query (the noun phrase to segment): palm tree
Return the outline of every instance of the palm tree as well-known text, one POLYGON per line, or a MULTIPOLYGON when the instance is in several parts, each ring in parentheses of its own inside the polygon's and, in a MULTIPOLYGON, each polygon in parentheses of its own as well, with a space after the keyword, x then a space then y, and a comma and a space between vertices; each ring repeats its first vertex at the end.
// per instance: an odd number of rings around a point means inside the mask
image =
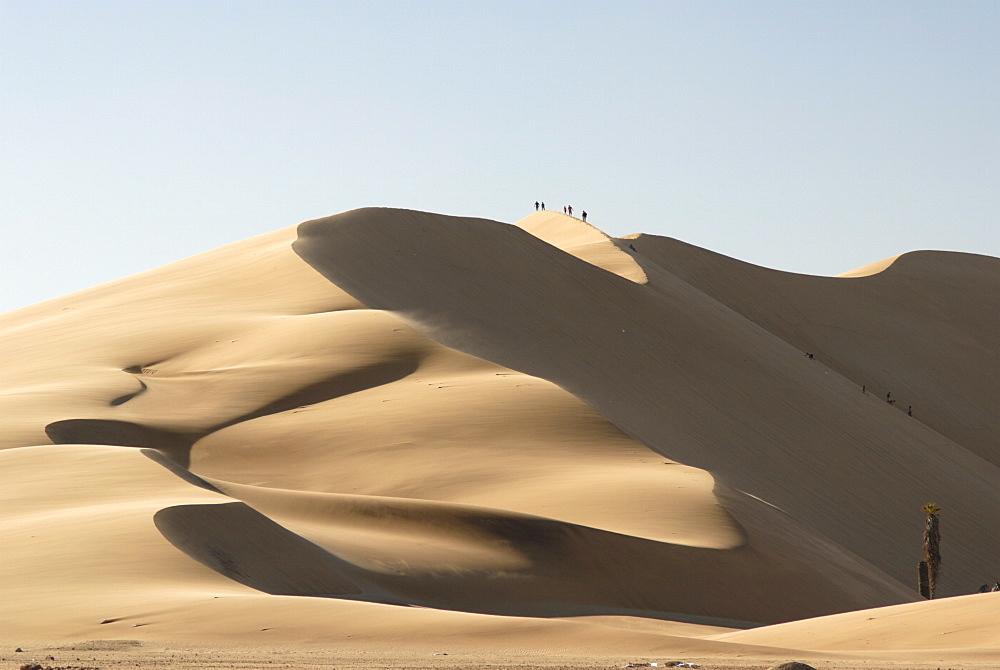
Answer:
POLYGON ((934 503, 927 503, 921 509, 926 515, 923 537, 923 548, 924 560, 920 565, 920 593, 926 598, 933 600, 937 584, 937 580, 941 565, 939 515, 941 509, 934 503))

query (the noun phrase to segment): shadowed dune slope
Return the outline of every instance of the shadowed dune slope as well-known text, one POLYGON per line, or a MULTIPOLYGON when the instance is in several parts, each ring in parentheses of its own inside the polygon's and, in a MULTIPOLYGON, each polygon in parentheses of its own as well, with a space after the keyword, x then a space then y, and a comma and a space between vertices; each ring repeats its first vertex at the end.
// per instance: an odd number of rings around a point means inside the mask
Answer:
MULTIPOLYGON (((995 259, 925 252, 903 256, 876 275, 848 279, 805 277, 761 269, 663 238, 613 239, 561 213, 538 212, 515 225, 399 210, 365 208, 278 231, 0 317, 5 359, 0 387, 0 543, 4 548, 0 629, 46 639, 239 639, 304 641, 361 633, 374 644, 422 648, 445 630, 453 641, 537 648, 604 644, 617 650, 695 650, 701 653, 771 653, 787 640, 804 649, 815 634, 829 650, 853 649, 851 610, 895 606, 924 635, 947 605, 912 602, 924 501, 943 507, 944 596, 967 592, 992 579, 1000 543, 997 457, 990 435, 997 391, 992 296, 998 281, 995 259), (704 627, 774 624, 845 612, 849 614, 736 633, 704 627), (881 383, 900 400, 887 405, 881 383)), ((991 599, 955 599, 965 649, 994 644, 972 614, 991 599)), ((901 632, 882 649, 921 649, 901 632)))
MULTIPOLYGON (((998 467, 888 404, 861 393, 856 384, 670 272, 647 270, 649 284, 637 285, 500 224, 384 210, 362 210, 302 224, 294 249, 335 283, 371 307, 394 311, 423 333, 444 344, 554 382, 587 402, 636 440, 670 458, 710 471, 719 481, 760 498, 902 582, 913 582, 915 560, 914 529, 920 527, 920 504, 935 499, 947 512, 953 565, 942 578, 943 593, 964 593, 987 578, 1000 547, 1000 528, 996 525, 998 467)), ((913 367, 935 351, 922 349, 911 358, 913 367)), ((993 298, 983 293, 979 299, 985 311, 993 298)))
POLYGON ((891 392, 897 410, 905 412, 912 405, 915 419, 995 465, 1000 465, 1000 443, 995 439, 1000 429, 1000 385, 996 381, 1000 373, 1000 315, 995 296, 1000 295, 1000 259, 965 253, 924 251, 905 254, 875 266, 880 271, 850 279, 797 275, 755 266, 669 238, 641 235, 631 238, 640 264, 653 262, 797 348, 813 353, 819 362, 881 399, 891 392))

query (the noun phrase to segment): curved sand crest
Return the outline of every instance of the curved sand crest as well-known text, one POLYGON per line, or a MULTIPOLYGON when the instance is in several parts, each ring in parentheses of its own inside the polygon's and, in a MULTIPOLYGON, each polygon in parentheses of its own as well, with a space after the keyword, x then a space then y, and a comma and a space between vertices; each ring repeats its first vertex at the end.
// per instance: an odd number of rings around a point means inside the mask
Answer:
POLYGON ((236 341, 226 338, 162 361, 138 374, 107 370, 108 385, 130 374, 146 388, 126 403, 97 402, 87 409, 87 418, 66 419, 46 424, 47 435, 56 442, 101 441, 105 443, 166 449, 174 458, 206 475, 274 487, 439 499, 506 508, 683 544, 724 547, 741 543, 741 535, 712 496, 713 479, 683 465, 666 469, 663 459, 634 443, 580 402, 550 384, 445 349, 422 338, 387 314, 364 309, 266 320, 255 329, 244 328, 236 341), (691 491, 652 515, 625 502, 629 495, 654 495, 665 487, 682 487, 691 491), (163 444, 172 435, 176 443, 163 444))
POLYGON ((536 237, 584 261, 636 283, 643 284, 647 283, 647 278, 641 267, 635 262, 629 253, 620 249, 610 237, 595 227, 571 216, 550 211, 539 211, 519 221, 515 225, 536 237))
POLYGON ((835 276, 842 278, 865 277, 883 272, 895 262, 899 255, 897 255, 882 260, 867 264, 851 270, 841 273, 835 276))
MULTIPOLYGON (((627 438, 583 404, 549 383, 445 349, 421 337, 386 313, 368 311, 323 315, 324 321, 341 324, 325 339, 331 352, 317 369, 337 370, 367 359, 363 383, 348 393, 328 393, 305 404, 227 424, 201 438, 192 448, 192 467, 208 476, 279 488, 423 498, 491 506, 547 516, 621 532, 699 546, 730 546, 741 543, 741 536, 712 496, 713 479, 683 466, 664 468, 664 461, 627 438), (650 494, 671 486, 687 486, 693 493, 650 516, 625 503, 626 496, 650 494), (405 362, 407 374, 377 377, 370 370, 405 362), (295 453, 294 467, 289 467, 289 453, 295 453)), ((271 353, 276 361, 282 361, 285 349, 279 340, 271 353)), ((233 393, 238 393, 243 381, 237 380, 233 393)), ((178 364, 197 363, 190 356, 178 364)))

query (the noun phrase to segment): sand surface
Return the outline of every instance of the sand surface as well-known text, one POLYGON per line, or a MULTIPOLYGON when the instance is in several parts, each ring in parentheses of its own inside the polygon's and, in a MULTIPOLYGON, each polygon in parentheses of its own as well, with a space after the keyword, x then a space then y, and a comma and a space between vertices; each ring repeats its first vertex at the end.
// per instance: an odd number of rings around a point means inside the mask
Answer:
POLYGON ((660 236, 614 238, 563 213, 539 212, 514 225, 401 210, 363 209, 290 227, 0 317, 3 364, 0 379, 0 669, 34 663, 56 667, 621 667, 629 662, 693 661, 704 667, 766 667, 775 662, 806 659, 818 668, 997 667, 1000 658, 1000 593, 968 595, 1000 578, 1000 383, 1000 259, 957 253, 915 251, 832 278, 778 273, 660 236), (941 505, 943 569, 935 601, 925 601, 914 591, 923 524, 922 503, 941 505))

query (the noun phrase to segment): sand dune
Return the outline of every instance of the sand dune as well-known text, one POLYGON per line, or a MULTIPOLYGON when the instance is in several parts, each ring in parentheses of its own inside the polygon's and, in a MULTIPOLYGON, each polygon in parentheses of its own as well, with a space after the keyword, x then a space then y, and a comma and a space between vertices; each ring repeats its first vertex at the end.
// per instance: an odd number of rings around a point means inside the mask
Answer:
POLYGON ((834 279, 794 275, 760 268, 667 238, 639 235, 616 240, 569 216, 539 211, 515 225, 400 210, 364 209, 291 227, 0 317, 5 356, 0 406, 6 430, 0 435, 3 638, 182 640, 249 645, 336 642, 427 651, 445 641, 465 651, 522 649, 605 658, 630 653, 775 658, 798 651, 829 658, 866 652, 919 660, 919 650, 975 660, 999 646, 993 595, 921 601, 914 589, 924 501, 942 505, 945 560, 939 595, 959 596, 995 579, 1000 545, 997 432, 1000 259, 922 251, 834 279))
POLYGON ((810 649, 883 651, 900 649, 929 650, 944 648, 980 648, 984 650, 1000 650, 1000 594, 990 593, 963 596, 835 615, 718 635, 712 639, 766 645, 780 642, 781 646, 810 649))

